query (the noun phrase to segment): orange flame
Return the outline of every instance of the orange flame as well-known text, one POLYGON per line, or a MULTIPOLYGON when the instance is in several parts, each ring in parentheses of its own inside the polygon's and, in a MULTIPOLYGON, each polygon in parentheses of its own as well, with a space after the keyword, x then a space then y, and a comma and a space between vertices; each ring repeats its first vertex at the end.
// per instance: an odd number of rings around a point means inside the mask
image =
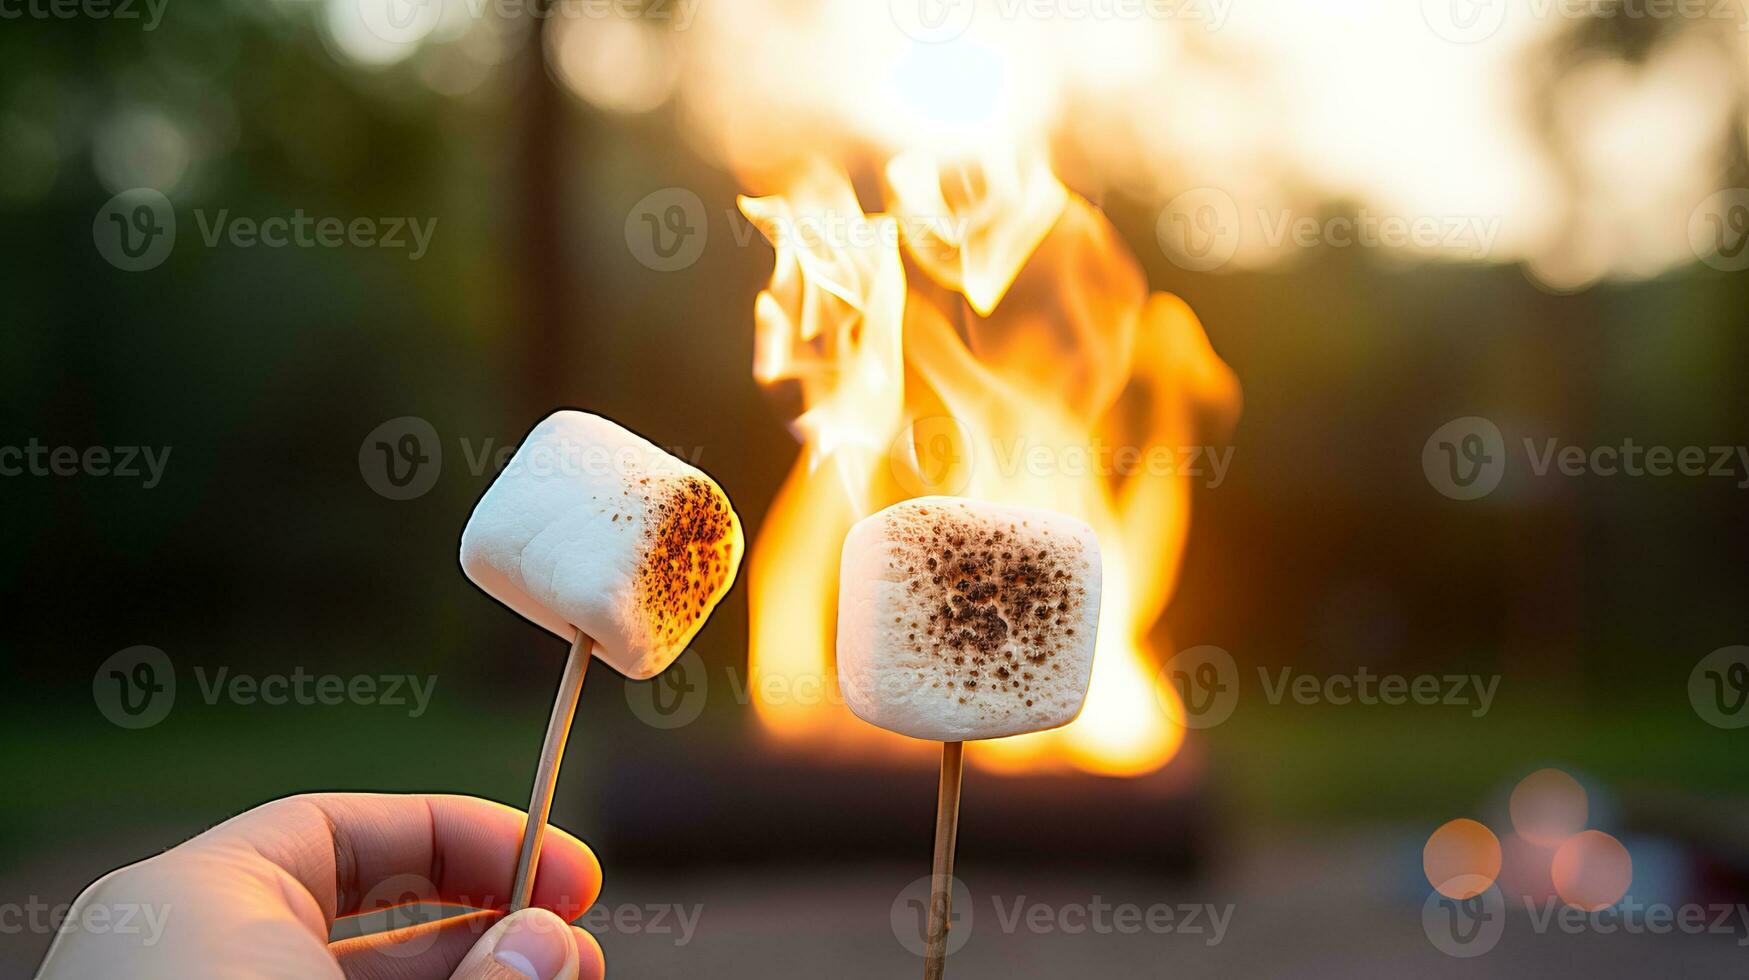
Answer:
POLYGON ((805 448, 768 514, 749 560, 753 689, 758 716, 775 736, 818 744, 929 748, 859 723, 836 695, 832 656, 839 547, 851 523, 897 500, 936 492, 1062 510, 1094 526, 1104 553, 1104 599, 1089 698, 1078 720, 1058 730, 976 744, 971 757, 985 768, 1013 772, 1065 766, 1117 776, 1147 773, 1168 763, 1184 739, 1176 691, 1158 678, 1150 635, 1173 589, 1189 523, 1189 477, 1154 464, 1197 442, 1199 424, 1231 425, 1239 403, 1238 385, 1187 306, 1171 295, 1149 294, 1142 272, 1102 213, 1055 178, 1042 152, 991 152, 979 160, 942 163, 916 150, 890 161, 885 174, 891 214, 864 214, 846 174, 825 166, 810 167, 778 196, 740 199, 742 211, 777 249, 772 281, 756 302, 755 377, 764 384, 795 384, 804 406, 793 427, 805 448))

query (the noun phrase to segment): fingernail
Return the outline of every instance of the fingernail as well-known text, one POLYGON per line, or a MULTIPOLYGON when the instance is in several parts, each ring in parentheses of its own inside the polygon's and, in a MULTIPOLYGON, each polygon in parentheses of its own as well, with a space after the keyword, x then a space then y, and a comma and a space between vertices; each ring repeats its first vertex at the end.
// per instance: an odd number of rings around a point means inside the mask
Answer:
POLYGON ((526 909, 513 914, 494 951, 494 957, 500 964, 517 970, 532 980, 554 980, 563 969, 572 939, 566 925, 553 913, 539 909, 526 909))

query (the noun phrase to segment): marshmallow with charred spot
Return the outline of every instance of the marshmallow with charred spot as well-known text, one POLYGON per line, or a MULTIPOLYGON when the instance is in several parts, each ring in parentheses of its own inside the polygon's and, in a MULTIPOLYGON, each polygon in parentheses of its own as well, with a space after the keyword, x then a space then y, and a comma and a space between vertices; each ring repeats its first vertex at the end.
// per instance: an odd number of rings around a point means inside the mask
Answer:
POLYGON ((643 679, 661 672, 683 651, 732 584, 743 549, 743 534, 726 495, 706 474, 611 421, 581 411, 559 411, 539 422, 479 501, 462 534, 460 556, 464 571, 477 586, 530 620, 569 641, 578 629, 592 640, 592 654, 629 677, 643 679))
POLYGON ((1060 727, 1077 717, 1088 690, 1101 598, 1101 554, 1092 528, 1060 512, 944 497, 925 497, 899 503, 859 521, 848 534, 842 554, 837 641, 838 678, 853 713, 871 724, 913 737, 944 741, 995 738, 1060 727))

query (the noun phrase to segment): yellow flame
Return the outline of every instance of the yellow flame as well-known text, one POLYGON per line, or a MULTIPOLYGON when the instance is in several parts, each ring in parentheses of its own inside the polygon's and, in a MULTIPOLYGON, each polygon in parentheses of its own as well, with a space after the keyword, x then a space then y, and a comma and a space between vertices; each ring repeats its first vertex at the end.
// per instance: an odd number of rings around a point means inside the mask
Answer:
POLYGON ((777 196, 741 199, 742 211, 776 246, 776 269, 756 303, 756 376, 763 384, 799 384, 803 408, 795 424, 805 449, 769 512, 750 559, 751 658, 756 710, 772 733, 813 743, 898 746, 909 742, 857 722, 836 698, 832 655, 839 547, 851 523, 899 499, 940 492, 1065 511, 1095 527, 1104 553, 1102 616, 1088 701, 1079 719, 1062 729, 974 745, 972 759, 987 768, 1011 772, 1065 766, 1112 775, 1144 774, 1168 763, 1182 742, 1176 693, 1157 676, 1150 636, 1172 591, 1188 525, 1188 478, 1136 462, 1197 444, 1199 422, 1229 425, 1239 404, 1238 386, 1181 300, 1148 292, 1142 272, 1102 214, 1053 176, 1042 152, 990 151, 977 160, 940 162, 922 153, 899 157, 886 168, 892 214, 865 215, 845 174, 815 165, 777 196))

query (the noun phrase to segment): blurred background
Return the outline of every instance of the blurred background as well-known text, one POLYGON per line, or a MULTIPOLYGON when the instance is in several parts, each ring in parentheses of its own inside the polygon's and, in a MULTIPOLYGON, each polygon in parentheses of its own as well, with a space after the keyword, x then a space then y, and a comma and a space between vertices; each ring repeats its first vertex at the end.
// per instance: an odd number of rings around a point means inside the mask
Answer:
POLYGON ((1093 520, 1130 589, 1105 623, 1089 713, 1065 734, 987 748, 967 773, 958 872, 970 892, 953 974, 1496 976, 1737 974, 1749 953, 1749 911, 1697 930, 1606 929, 1656 906, 1736 909, 1749 898, 1749 563, 1749 335, 1749 33, 1743 5, 1493 0, 1054 2, 724 0, 139 0, 133 5, 10 5, 0 28, 1 583, 8 613, 0 835, 0 973, 28 974, 53 938, 28 909, 65 904, 90 880, 270 798, 310 790, 451 791, 524 805, 564 646, 475 591, 454 560, 466 515, 529 426, 559 404, 606 414, 709 471, 732 496, 754 544, 740 581, 677 668, 645 686, 593 671, 579 711, 553 820, 596 846, 609 876, 594 930, 616 975, 761 976, 777 972, 867 978, 915 971, 903 889, 927 870, 935 770, 930 748, 877 737, 804 678, 827 678, 837 542, 853 517, 906 495, 943 492, 1047 503, 1093 520), (367 679, 360 695, 270 705, 224 686, 234 677, 367 679), (1208 909, 1199 930, 1074 928, 1098 904, 1208 909), (1164 446, 1177 468, 1064 476, 1069 449, 1164 446), (1433 698, 1369 704, 1344 697, 1367 678, 1437 679, 1433 698), (1032 438, 1049 448, 1054 467, 993 474, 978 456, 1032 438), (898 214, 897 239, 856 239, 866 212, 898 214), (698 910, 691 932, 654 926, 650 909, 698 910), (1003 921, 1008 908, 1047 907, 1043 928, 1003 921), (1577 929, 1548 925, 1549 907, 1590 913, 1577 929), (1482 879, 1448 895, 1441 869, 1482 879))

